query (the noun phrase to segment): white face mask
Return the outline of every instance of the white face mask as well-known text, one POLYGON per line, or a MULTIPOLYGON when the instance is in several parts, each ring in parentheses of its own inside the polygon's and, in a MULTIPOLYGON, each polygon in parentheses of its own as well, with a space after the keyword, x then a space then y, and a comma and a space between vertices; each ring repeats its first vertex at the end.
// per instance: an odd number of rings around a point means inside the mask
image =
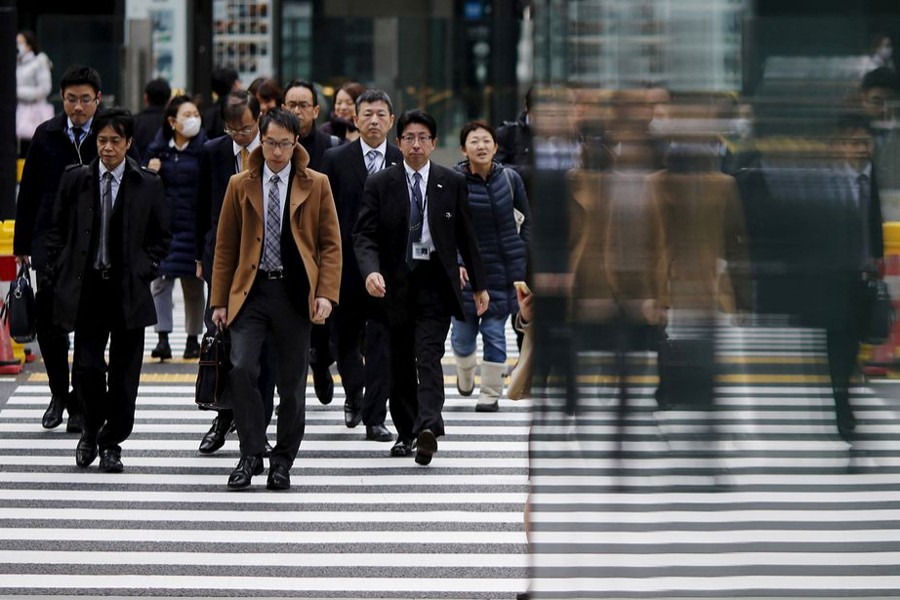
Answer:
POLYGON ((884 61, 889 61, 892 56, 892 46, 886 46, 878 49, 878 56, 884 61))
POLYGON ((201 118, 197 117, 187 117, 182 123, 182 127, 181 134, 187 138, 193 138, 199 133, 201 125, 201 118))
POLYGON ((17 43, 17 54, 19 57, 24 56, 27 50, 26 44, 22 43, 17 43))

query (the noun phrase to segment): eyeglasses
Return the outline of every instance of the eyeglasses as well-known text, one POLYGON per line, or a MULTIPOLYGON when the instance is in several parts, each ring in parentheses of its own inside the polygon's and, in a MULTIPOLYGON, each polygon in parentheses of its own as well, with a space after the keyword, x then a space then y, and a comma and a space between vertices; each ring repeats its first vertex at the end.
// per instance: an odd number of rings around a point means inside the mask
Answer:
POLYGON ((238 129, 232 129, 228 127, 224 127, 224 131, 227 135, 232 136, 240 134, 241 135, 250 135, 254 128, 253 124, 252 126, 248 126, 238 129))
POLYGON ((283 150, 288 150, 296 143, 292 140, 285 140, 279 141, 268 139, 266 139, 261 142, 267 149, 272 150, 279 148, 283 150))
POLYGON ((86 95, 78 97, 71 95, 67 95, 63 97, 65 102, 71 105, 87 105, 93 103, 97 99, 96 96, 92 97, 93 96, 86 95))
POLYGON ((433 136, 425 134, 416 136, 414 135, 408 134, 400 137, 400 140, 406 143, 411 144, 417 141, 423 144, 432 141, 433 136))
POLYGON ((307 110, 315 105, 305 101, 301 102, 286 102, 284 105, 287 109, 292 111, 298 108, 302 110, 307 110))

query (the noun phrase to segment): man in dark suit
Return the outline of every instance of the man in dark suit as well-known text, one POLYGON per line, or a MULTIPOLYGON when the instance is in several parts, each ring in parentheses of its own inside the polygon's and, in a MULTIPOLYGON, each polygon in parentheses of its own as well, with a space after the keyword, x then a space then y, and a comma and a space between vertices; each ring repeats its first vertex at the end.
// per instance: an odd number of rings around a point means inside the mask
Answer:
POLYGON ((77 392, 86 423, 75 451, 76 465, 86 469, 100 453, 100 471, 122 472, 121 445, 132 431, 143 353, 145 328, 157 321, 149 283, 158 275, 160 261, 167 255, 171 238, 168 212, 162 180, 153 172, 143 169, 126 154, 133 141, 133 116, 126 110, 114 109, 95 116, 98 157, 87 166, 73 166, 63 175, 47 239, 47 253, 56 292, 54 310, 55 321, 65 331, 75 331, 75 369, 78 381, 77 392), (104 355, 109 344, 108 368, 104 355))
MULTIPOLYGON (((249 154, 260 145, 258 123, 260 108, 256 96, 245 90, 236 90, 227 95, 222 106, 226 135, 204 143, 200 158, 197 205, 198 209, 196 238, 204 242, 198 246, 197 264, 203 278, 210 287, 218 221, 225 193, 231 176, 244 170, 249 166, 249 154)), ((233 426, 234 419, 233 410, 220 410, 200 443, 199 452, 203 454, 214 453, 224 445, 227 435, 233 426)), ((275 382, 273 361, 269 357, 269 353, 264 349, 258 384, 265 408, 266 423, 270 423, 273 411, 275 382)), ((211 331, 214 327, 209 309, 207 315, 207 326, 211 331)))
POLYGON ((444 401, 444 383, 441 362, 452 315, 464 319, 458 258, 462 258, 473 290, 477 314, 483 314, 489 303, 484 271, 468 206, 467 184, 463 176, 451 170, 432 163, 429 158, 436 145, 436 121, 426 112, 414 110, 403 113, 397 121, 398 144, 404 156, 404 163, 369 176, 353 239, 357 260, 368 294, 383 301, 390 334, 391 392, 390 413, 399 433, 391 455, 402 456, 412 453, 412 442, 416 442, 416 464, 428 465, 437 449, 437 438, 445 433, 441 413, 444 401))
MULTIPOLYGON (((366 439, 390 442, 394 437, 385 426, 389 388, 388 336, 384 316, 366 319, 380 307, 368 295, 353 251, 344 254, 341 288, 341 304, 332 316, 338 367, 345 392, 345 424, 352 429, 362 420, 366 426, 366 439), (365 340, 365 365, 359 352, 365 340)), ((369 175, 402 163, 403 157, 400 148, 386 141, 394 119, 391 98, 382 90, 366 90, 357 98, 355 123, 360 132, 359 140, 325 151, 322 171, 329 177, 338 213, 343 248, 352 249, 352 232, 358 216, 365 184, 369 175)))
POLYGON ((18 195, 14 237, 14 252, 19 263, 30 262, 37 275, 36 315, 37 339, 48 376, 52 398, 42 420, 42 427, 50 429, 60 426, 64 408, 68 411, 67 433, 80 433, 82 428, 77 399, 69 390, 68 335, 53 324, 53 288, 47 273, 50 264, 47 259, 46 238, 50 225, 53 205, 64 169, 70 165, 87 165, 97 157, 96 130, 92 125, 101 99, 101 82, 99 74, 91 68, 75 64, 67 70, 60 82, 64 112, 40 125, 34 134, 26 160, 18 195))
POLYGON ((170 84, 164 78, 158 78, 150 81, 145 85, 144 92, 145 108, 134 117, 135 123, 134 144, 141 159, 145 161, 147 150, 161 128, 164 119, 163 114, 166 106, 172 94, 170 84))
POLYGON ((300 124, 291 112, 273 108, 260 119, 262 145, 249 157, 249 169, 231 178, 225 197, 218 227, 211 293, 212 319, 217 326, 230 328, 232 369, 229 374, 228 397, 233 404, 242 457, 228 479, 229 490, 249 487, 252 477, 262 472, 266 435, 265 409, 257 386, 262 344, 269 337, 278 356, 277 377, 280 400, 276 446, 271 453, 267 489, 284 490, 290 487, 289 471, 299 449, 305 427, 305 393, 310 325, 326 320, 339 296, 341 264, 340 230, 327 177, 307 168, 308 154, 297 142, 300 124))
MULTIPOLYGON (((340 144, 340 138, 325 133, 318 130, 315 123, 320 110, 317 92, 312 83, 304 80, 292 80, 285 88, 283 106, 297 117, 300 124, 300 144, 309 154, 309 168, 322 172, 323 156, 326 151, 340 144)), ((328 404, 333 400, 334 385, 329 366, 335 362, 331 350, 331 334, 332 324, 330 320, 324 324, 313 324, 310 343, 310 367, 313 374, 314 388, 317 397, 322 404, 328 404)))

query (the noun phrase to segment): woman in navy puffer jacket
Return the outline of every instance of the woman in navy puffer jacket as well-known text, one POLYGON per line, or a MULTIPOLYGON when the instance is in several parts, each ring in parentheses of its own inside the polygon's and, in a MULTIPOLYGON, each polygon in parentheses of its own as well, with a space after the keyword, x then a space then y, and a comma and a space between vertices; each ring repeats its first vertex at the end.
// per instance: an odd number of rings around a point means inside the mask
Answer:
POLYGON ((186 96, 176 96, 171 99, 166 108, 161 130, 148 148, 147 167, 159 172, 165 186, 170 212, 173 237, 170 252, 160 265, 160 277, 153 281, 151 288, 157 312, 159 341, 152 353, 153 357, 162 360, 173 357, 167 336, 173 330, 173 304, 172 295, 175 279, 180 279, 184 296, 187 336, 184 358, 198 358, 200 349, 198 337, 202 331, 205 302, 202 280, 198 278, 195 260, 196 252, 196 224, 197 186, 200 151, 207 137, 200 125, 201 121, 197 106, 186 96))
POLYGON ((498 148, 495 131, 486 122, 474 121, 464 126, 460 135, 461 151, 467 159, 456 166, 457 171, 465 175, 468 183, 469 205, 481 254, 487 275, 487 288, 491 301, 487 312, 478 318, 465 269, 460 269, 461 283, 465 284, 463 295, 466 317, 463 322, 453 318, 451 341, 457 364, 457 387, 462 395, 470 395, 474 389, 474 374, 476 366, 476 335, 481 332, 484 349, 481 370, 481 390, 475 411, 490 412, 498 410, 507 358, 505 328, 508 317, 518 311, 514 282, 525 280, 530 228, 527 196, 522 179, 515 171, 493 161, 498 148))

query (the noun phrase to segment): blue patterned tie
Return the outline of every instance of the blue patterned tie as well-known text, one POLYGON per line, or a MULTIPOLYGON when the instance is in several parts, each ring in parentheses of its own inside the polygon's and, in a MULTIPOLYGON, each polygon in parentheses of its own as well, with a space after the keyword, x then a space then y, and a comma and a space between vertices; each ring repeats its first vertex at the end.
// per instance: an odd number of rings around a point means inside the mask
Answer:
POLYGON ((369 151, 366 155, 367 171, 370 176, 375 173, 379 170, 377 166, 377 161, 380 155, 378 151, 373 149, 369 151))
POLYGON ((281 267, 280 244, 280 218, 281 210, 279 190, 278 187, 280 180, 277 175, 273 175, 270 179, 270 184, 266 214, 266 229, 265 234, 264 257, 263 262, 266 270, 274 270, 281 267))
POLYGON ((414 269, 417 261, 413 260, 412 253, 413 244, 420 242, 422 234, 424 219, 424 202, 421 190, 422 175, 417 172, 413 175, 412 192, 412 198, 410 202, 410 229, 408 249, 408 262, 410 269, 414 269))

